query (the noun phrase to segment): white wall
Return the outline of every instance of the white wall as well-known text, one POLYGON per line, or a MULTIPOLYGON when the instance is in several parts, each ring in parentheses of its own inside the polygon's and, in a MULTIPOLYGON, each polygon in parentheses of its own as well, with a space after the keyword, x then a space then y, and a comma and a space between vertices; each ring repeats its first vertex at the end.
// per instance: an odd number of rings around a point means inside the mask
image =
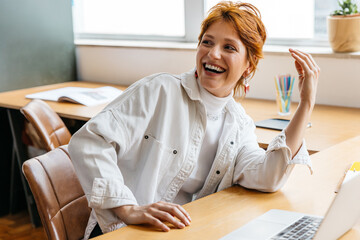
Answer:
MULTIPOLYGON (((171 49, 132 47, 85 46, 77 45, 78 76, 79 80, 121 84, 128 85, 148 75, 159 72, 181 73, 192 69, 195 65, 195 59, 196 51, 193 49, 171 49)), ((317 98, 317 103, 321 104, 354 107, 360 107, 360 55, 342 54, 312 54, 315 60, 321 68, 321 73, 317 98)), ((274 78, 276 74, 296 73, 290 54, 285 53, 265 52, 265 58, 258 64, 258 71, 255 75, 250 84, 251 88, 248 97, 254 98, 271 99, 275 99, 274 78)), ((293 97, 294 101, 298 101, 299 97, 297 86, 294 90, 293 97)))
MULTIPOLYGON (((321 104, 354 107, 360 107, 360 58, 337 58, 314 56, 315 60, 321 69, 317 97, 317 103, 321 104)), ((259 70, 251 83, 251 89, 248 97, 271 99, 275 99, 275 90, 271 91, 274 87, 274 75, 281 73, 287 73, 296 74, 293 60, 290 57, 290 55, 282 56, 271 54, 266 54, 265 59, 260 62, 258 66, 259 70)), ((298 102, 299 99, 297 83, 293 93, 293 99, 298 102)))

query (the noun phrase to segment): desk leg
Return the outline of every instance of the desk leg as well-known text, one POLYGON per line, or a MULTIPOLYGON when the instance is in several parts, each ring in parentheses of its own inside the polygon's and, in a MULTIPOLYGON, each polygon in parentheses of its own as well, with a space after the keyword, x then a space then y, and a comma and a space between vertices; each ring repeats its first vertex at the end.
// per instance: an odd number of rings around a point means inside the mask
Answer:
MULTIPOLYGON (((30 189, 26 180, 22 172, 22 165, 24 161, 28 159, 26 148, 21 139, 21 137, 23 126, 23 121, 24 119, 19 111, 10 109, 7 109, 8 118, 9 118, 10 127, 13 139, 13 146, 15 155, 12 159, 12 161, 17 161, 18 170, 20 171, 20 176, 24 190, 27 206, 32 223, 34 227, 40 226, 40 219, 37 211, 35 202, 30 189)), ((11 180, 13 183, 14 172, 12 172, 11 180)), ((11 188, 11 192, 15 191, 11 188)), ((12 169, 14 170, 17 168, 15 167, 12 169)), ((9 194, 13 197, 12 193, 9 194)), ((12 163, 13 165, 17 163, 12 163)))
MULTIPOLYGON (((16 207, 13 205, 17 205, 15 203, 15 199, 20 197, 16 195, 16 190, 17 190, 15 182, 16 176, 15 177, 17 168, 15 165, 16 159, 15 153, 15 149, 13 146, 12 152, 11 161, 11 166, 10 181, 10 185, 9 204, 9 211, 10 213, 14 213, 16 211, 16 207)), ((13 145, 14 147, 14 144, 13 145)))

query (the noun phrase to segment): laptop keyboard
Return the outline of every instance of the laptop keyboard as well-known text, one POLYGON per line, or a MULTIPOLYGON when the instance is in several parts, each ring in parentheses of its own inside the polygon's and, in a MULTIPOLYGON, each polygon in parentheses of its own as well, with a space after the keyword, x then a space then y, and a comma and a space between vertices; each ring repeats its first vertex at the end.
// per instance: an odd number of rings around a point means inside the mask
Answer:
POLYGON ((279 233, 275 236, 270 239, 274 240, 291 239, 303 240, 312 239, 314 236, 322 220, 322 218, 321 218, 305 216, 300 219, 279 233))

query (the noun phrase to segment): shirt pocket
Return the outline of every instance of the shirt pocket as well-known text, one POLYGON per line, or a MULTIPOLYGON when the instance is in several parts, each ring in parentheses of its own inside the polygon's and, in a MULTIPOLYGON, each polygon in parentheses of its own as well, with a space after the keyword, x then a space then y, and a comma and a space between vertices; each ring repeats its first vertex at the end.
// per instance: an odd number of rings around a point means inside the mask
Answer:
POLYGON ((179 154, 177 149, 169 146, 163 142, 159 140, 151 134, 147 134, 144 136, 143 153, 146 154, 145 158, 147 158, 145 162, 146 168, 147 166, 147 171, 152 171, 151 175, 153 180, 152 184, 156 184, 157 187, 160 182, 168 171, 175 159, 179 154))

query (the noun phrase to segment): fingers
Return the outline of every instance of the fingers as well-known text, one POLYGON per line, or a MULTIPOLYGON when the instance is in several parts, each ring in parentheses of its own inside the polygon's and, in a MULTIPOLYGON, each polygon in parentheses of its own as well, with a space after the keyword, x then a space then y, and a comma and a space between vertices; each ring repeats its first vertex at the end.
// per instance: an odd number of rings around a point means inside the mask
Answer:
POLYGON ((163 222, 167 222, 180 229, 190 225, 191 220, 189 214, 179 205, 172 203, 162 202, 158 202, 148 205, 144 206, 126 205, 115 208, 113 210, 119 218, 127 224, 142 224, 146 223, 154 226, 166 232, 171 229, 163 222))
POLYGON ((145 213, 144 216, 144 221, 141 223, 147 223, 166 232, 170 231, 170 228, 165 224, 161 221, 155 217, 148 213, 145 213))
POLYGON ((297 71, 299 75, 299 76, 303 76, 304 75, 304 71, 300 64, 295 60, 295 66, 297 71))
MULTIPOLYGON (((171 214, 165 211, 157 209, 158 208, 151 207, 153 208, 149 208, 149 214, 150 214, 157 219, 161 220, 163 222, 167 222, 170 223, 176 227, 181 229, 185 227, 185 226, 182 222, 178 220, 171 214)), ((162 224, 166 226, 164 223, 162 223, 162 224)))
POLYGON ((310 60, 303 54, 298 51, 294 50, 291 50, 290 52, 292 56, 299 64, 302 68, 305 73, 309 73, 311 72, 310 67, 312 67, 312 64, 310 60))
POLYGON ((191 225, 190 224, 190 217, 188 213, 179 205, 171 203, 167 203, 159 202, 163 205, 160 205, 159 209, 166 212, 170 213, 173 217, 174 216, 187 226, 191 225))
POLYGON ((305 55, 309 58, 312 63, 312 64, 314 67, 319 69, 320 70, 319 66, 317 65, 311 54, 306 53, 299 50, 296 50, 299 52, 305 55))
POLYGON ((297 50, 289 49, 291 55, 295 60, 295 65, 296 69, 299 74, 299 81, 298 85, 300 93, 300 98, 302 103, 309 103, 310 108, 314 107, 317 88, 318 80, 320 72, 320 69, 310 54, 297 50))
POLYGON ((316 78, 318 77, 320 70, 320 69, 310 54, 302 52, 303 51, 290 49, 289 50, 292 56, 296 61, 295 65, 296 67, 296 69, 299 74, 299 75, 303 75, 304 73, 307 75, 313 76, 316 78))
POLYGON ((191 222, 191 218, 190 216, 182 206, 177 204, 171 203, 168 204, 175 206, 180 210, 182 214, 184 214, 188 221, 191 222))
POLYGON ((156 203, 145 206, 142 206, 142 213, 137 222, 138 224, 143 223, 147 223, 167 232, 171 229, 163 222, 167 222, 180 229, 184 228, 190 225, 190 217, 188 213, 179 205, 173 203, 161 202, 156 203))

